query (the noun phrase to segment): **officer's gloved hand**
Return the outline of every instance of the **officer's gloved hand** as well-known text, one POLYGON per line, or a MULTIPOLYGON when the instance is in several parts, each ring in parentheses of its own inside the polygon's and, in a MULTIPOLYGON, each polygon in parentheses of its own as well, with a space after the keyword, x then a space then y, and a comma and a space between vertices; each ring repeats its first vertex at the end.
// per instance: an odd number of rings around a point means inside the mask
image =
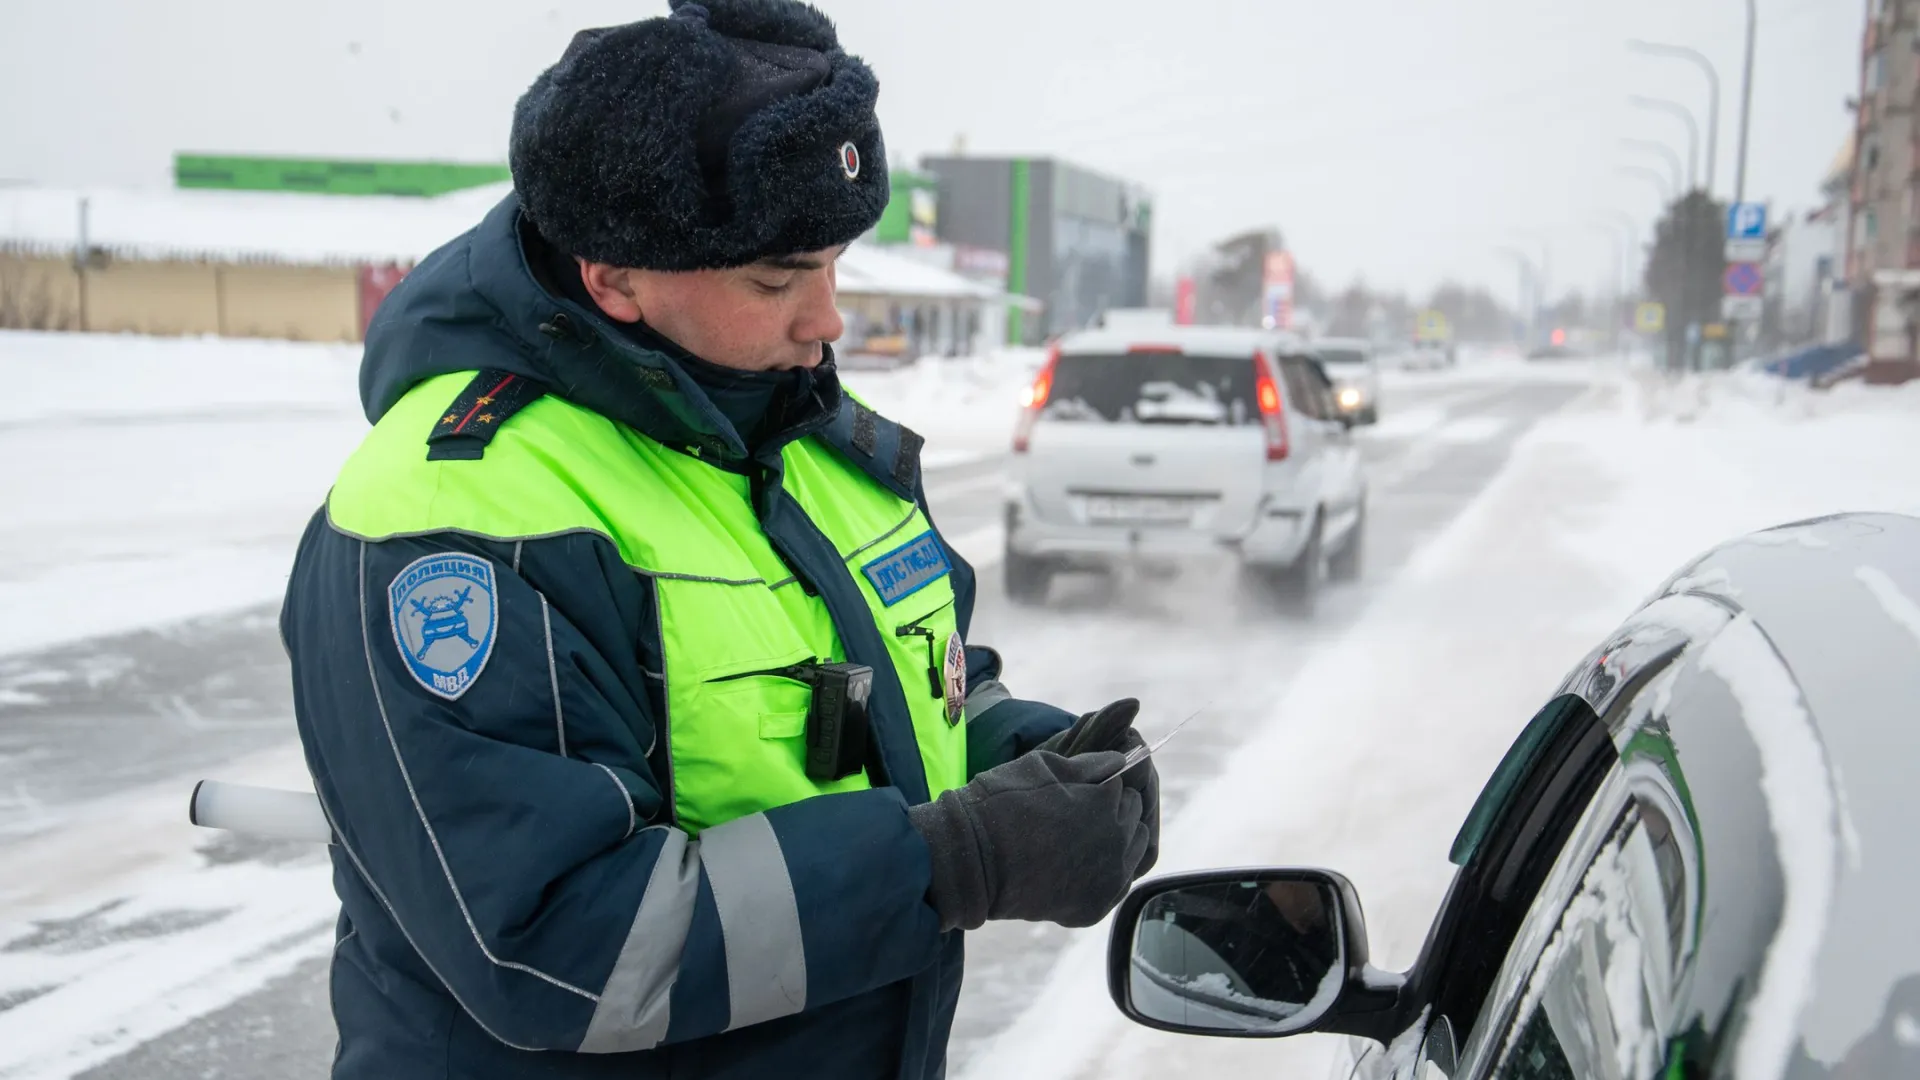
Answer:
MULTIPOLYGON (((1140 705, 1137 699, 1116 700, 1099 710, 1082 715, 1072 726, 1048 739, 1037 748, 1071 757, 1085 752, 1116 750, 1126 754, 1147 744, 1133 727, 1140 705)), ((1156 767, 1150 757, 1127 771, 1121 782, 1142 795, 1144 819, 1148 822, 1150 836, 1148 849, 1134 875, 1135 879, 1148 873, 1157 862, 1159 831, 1159 788, 1156 767)))
POLYGON ((979 774, 964 787, 943 793, 936 801, 908 808, 910 818, 929 846, 932 858, 931 902, 941 915, 943 929, 976 929, 990 918, 1048 921, 1071 927, 1091 926, 1105 916, 1124 896, 1153 840, 1141 793, 1112 775, 1125 761, 1118 751, 1090 752, 1069 757, 1039 749, 979 774))

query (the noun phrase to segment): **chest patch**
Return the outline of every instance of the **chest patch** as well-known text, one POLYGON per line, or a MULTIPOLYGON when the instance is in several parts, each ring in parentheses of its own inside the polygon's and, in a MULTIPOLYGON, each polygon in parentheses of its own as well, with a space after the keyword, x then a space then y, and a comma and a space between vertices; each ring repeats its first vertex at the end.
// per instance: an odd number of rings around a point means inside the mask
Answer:
POLYGON ((863 565, 862 571, 885 606, 890 607, 951 573, 951 564, 935 532, 929 530, 903 545, 892 550, 863 565))
POLYGON ((447 553, 422 557, 407 565, 389 584, 390 614, 395 643, 408 671, 424 689, 448 700, 458 699, 479 677, 494 648, 497 611, 495 579, 489 561, 465 554, 447 553))

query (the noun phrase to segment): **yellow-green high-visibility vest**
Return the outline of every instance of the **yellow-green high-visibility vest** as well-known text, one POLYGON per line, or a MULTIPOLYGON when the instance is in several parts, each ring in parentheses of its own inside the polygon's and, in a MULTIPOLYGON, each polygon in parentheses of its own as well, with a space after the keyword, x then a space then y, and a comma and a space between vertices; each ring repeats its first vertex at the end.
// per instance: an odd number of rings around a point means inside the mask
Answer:
MULTIPOLYGON (((864 772, 828 783, 805 774, 805 725, 812 687, 772 671, 808 662, 847 659, 824 602, 802 589, 765 536, 750 504, 749 479, 664 446, 624 425, 550 394, 525 406, 492 439, 479 460, 428 460, 422 439, 474 373, 443 375, 415 387, 382 418, 341 471, 326 508, 335 529, 371 540, 448 530, 508 541, 587 531, 607 538, 627 565, 656 583, 664 668, 666 715, 654 718, 668 738, 675 822, 690 833, 819 794, 867 788, 864 772)), ((813 437, 783 448, 784 486, 845 559, 887 647, 904 693, 931 797, 966 783, 965 719, 951 720, 939 676, 957 621, 950 573, 890 586, 887 605, 864 566, 911 577, 937 538, 924 514, 813 437)))

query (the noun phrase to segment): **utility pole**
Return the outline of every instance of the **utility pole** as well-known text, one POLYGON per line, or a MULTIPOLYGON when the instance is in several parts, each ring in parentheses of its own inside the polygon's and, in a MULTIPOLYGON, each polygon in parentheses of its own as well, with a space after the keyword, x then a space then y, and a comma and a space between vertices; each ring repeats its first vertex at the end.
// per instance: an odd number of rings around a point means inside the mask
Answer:
POLYGON ((1752 83, 1757 15, 1756 0, 1746 0, 1747 16, 1741 111, 1735 194, 1736 205, 1744 201, 1752 83))

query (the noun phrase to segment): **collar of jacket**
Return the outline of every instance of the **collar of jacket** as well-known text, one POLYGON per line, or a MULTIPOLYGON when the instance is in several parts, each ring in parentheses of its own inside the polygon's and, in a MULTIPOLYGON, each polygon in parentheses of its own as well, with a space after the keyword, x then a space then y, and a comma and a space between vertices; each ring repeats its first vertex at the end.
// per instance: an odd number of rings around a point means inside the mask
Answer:
MULTIPOLYGON (((628 426, 669 447, 736 470, 750 462, 746 441, 683 366, 690 354, 655 334, 643 342, 542 282, 527 248, 531 224, 525 221, 516 197, 510 194, 470 232, 426 258, 382 306, 369 330, 361 377, 363 403, 374 421, 415 384, 440 374, 484 367, 505 369, 545 384, 553 394, 628 426), (476 335, 494 347, 478 356, 476 335)), ((842 396, 829 345, 806 400, 787 402, 780 431, 762 442, 754 457, 777 472, 781 446, 827 427, 839 412, 842 396)))

